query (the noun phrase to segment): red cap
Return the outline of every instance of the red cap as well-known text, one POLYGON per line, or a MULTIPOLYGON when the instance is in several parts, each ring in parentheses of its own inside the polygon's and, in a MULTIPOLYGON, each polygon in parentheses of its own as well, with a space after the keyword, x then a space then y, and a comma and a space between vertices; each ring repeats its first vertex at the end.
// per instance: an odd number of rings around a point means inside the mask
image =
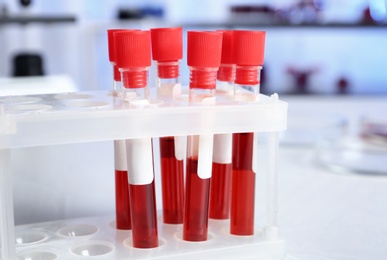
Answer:
POLYGON ((221 64, 217 73, 217 79, 220 81, 229 82, 233 82, 235 77, 235 67, 231 64, 227 64, 225 65, 221 64))
POLYGON ((229 30, 221 30, 220 32, 224 33, 223 34, 222 46, 222 50, 221 63, 224 64, 234 64, 234 59, 233 54, 234 56, 233 43, 233 31, 229 30))
POLYGON ((234 33, 234 51, 235 55, 234 57, 236 65, 247 66, 258 66, 263 65, 264 61, 264 54, 265 40, 266 32, 262 31, 253 31, 236 30, 234 33))
POLYGON ((123 87, 126 88, 134 89, 135 88, 143 88, 147 86, 147 71, 145 70, 136 70, 136 69, 133 71, 129 70, 122 73, 122 77, 123 87))
POLYGON ((152 52, 152 56, 153 60, 165 62, 168 61, 176 61, 182 59, 183 52, 182 49, 182 28, 181 27, 177 28, 154 28, 150 30, 151 36, 152 52))
POLYGON ((139 31, 126 31, 118 32, 114 33, 114 39, 116 47, 116 63, 119 68, 132 68, 147 67, 151 66, 151 56, 150 35, 149 31, 139 31))
POLYGON ((206 68, 219 68, 221 60, 222 40, 222 32, 208 31, 188 31, 188 42, 187 51, 188 49, 187 62, 188 66, 206 68))
POLYGON ((108 31, 107 29, 108 39, 108 49, 109 61, 112 62, 116 62, 116 59, 114 38, 113 36, 115 32, 124 31, 126 30, 124 29, 109 29, 108 31))

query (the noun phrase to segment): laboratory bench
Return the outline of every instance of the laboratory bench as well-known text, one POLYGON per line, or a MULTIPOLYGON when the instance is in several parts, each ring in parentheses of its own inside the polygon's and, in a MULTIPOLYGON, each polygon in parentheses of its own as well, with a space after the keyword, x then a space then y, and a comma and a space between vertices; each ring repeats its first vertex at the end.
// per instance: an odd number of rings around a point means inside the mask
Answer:
MULTIPOLYGON (((326 162, 320 160, 318 151, 319 146, 316 134, 317 128, 310 128, 307 120, 314 116, 316 121, 321 123, 320 131, 330 123, 333 128, 342 127, 343 121, 349 125, 344 134, 349 135, 357 135, 361 121, 365 118, 383 118, 386 123, 385 112, 387 108, 387 97, 379 96, 285 96, 281 97, 289 103, 288 131, 298 132, 303 138, 298 135, 292 135, 296 139, 284 138, 284 142, 280 144, 279 165, 279 221, 282 234, 288 244, 288 253, 298 259, 307 260, 349 259, 353 260, 368 259, 387 259, 387 224, 385 220, 387 215, 387 205, 384 200, 387 196, 387 175, 386 168, 387 150, 382 150, 379 158, 381 165, 379 169, 385 173, 375 174, 354 169, 349 170, 344 168, 333 167, 326 162), (305 120, 303 129, 300 123, 296 125, 291 123, 306 114, 305 120)), ((364 158, 356 154, 347 154, 358 158, 340 158, 345 160, 353 159, 355 163, 364 158)))

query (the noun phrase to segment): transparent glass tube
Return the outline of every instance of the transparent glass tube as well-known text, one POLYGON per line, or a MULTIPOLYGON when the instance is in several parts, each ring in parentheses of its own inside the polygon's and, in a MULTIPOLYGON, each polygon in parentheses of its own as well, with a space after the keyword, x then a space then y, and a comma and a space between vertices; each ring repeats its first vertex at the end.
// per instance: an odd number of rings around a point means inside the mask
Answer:
POLYGON ((114 140, 114 149, 115 171, 115 188, 116 210, 116 229, 129 230, 131 229, 131 217, 129 193, 128 175, 127 166, 125 144, 125 140, 114 140))
MULTIPOLYGON (((186 184, 184 217, 183 226, 183 239, 189 241, 203 241, 207 240, 208 228, 208 220, 209 198, 211 171, 211 157, 209 167, 199 160, 208 159, 200 157, 204 149, 211 149, 210 151, 204 151, 210 156, 212 156, 212 145, 213 140, 212 136, 196 136, 188 136, 187 149, 186 184)), ((217 69, 199 69, 190 67, 190 85, 189 100, 192 102, 200 102, 210 104, 215 103, 215 93, 216 75, 217 69)))
POLYGON ((123 94, 122 96, 124 101, 141 100, 148 100, 149 96, 148 79, 148 75, 149 67, 145 67, 143 68, 132 68, 120 69, 123 89, 123 94))
MULTIPOLYGON (((234 133, 232 143, 232 177, 230 217, 230 233, 236 235, 254 235, 254 211, 255 189, 255 174, 253 166, 255 144, 254 143, 254 137, 255 133, 234 133)), ((234 100, 241 101, 254 102, 258 100, 259 92, 260 66, 236 66, 236 73, 234 100)))
POLYGON ((254 211, 255 189, 255 173, 252 168, 253 160, 253 155, 254 133, 238 133, 233 135, 233 140, 232 181, 232 186, 230 224, 230 233, 236 235, 254 235, 254 211))
POLYGON ((215 219, 228 219, 229 217, 231 190, 232 164, 232 134, 219 134, 214 136, 214 146, 213 153, 212 172, 210 194, 210 200, 209 217, 215 219))
MULTIPOLYGON (((116 228, 122 230, 131 230, 131 224, 129 192, 128 176, 127 167, 126 155, 125 140, 114 140, 114 150, 115 172, 115 195, 116 217, 116 228)), ((121 104, 118 97, 121 90, 121 76, 117 66, 112 61, 113 77, 113 95, 114 103, 115 107, 120 108, 121 104)))
MULTIPOLYGON (((232 163, 219 163, 214 161, 212 165, 212 172, 210 194, 210 200, 209 217, 213 219, 228 219, 229 217, 231 191, 232 163)), ((232 137, 232 135, 229 136, 232 137)))
POLYGON ((132 233, 133 246, 137 248, 153 248, 158 246, 157 214, 156 209, 155 184, 154 177, 152 140, 149 138, 141 138, 139 139, 132 139, 126 140, 126 147, 128 162, 129 199, 130 198, 131 213, 132 233))
MULTIPOLYGON (((137 248, 152 248, 158 246, 158 240, 157 219, 153 161, 153 147, 151 138, 141 138, 139 139, 132 139, 126 140, 126 151, 128 170, 129 192, 131 211, 132 232, 133 246, 137 248)), ((124 100, 129 102, 130 106, 138 106, 140 107, 149 103, 148 76, 148 67, 142 68, 121 69, 121 77, 123 82, 124 92, 123 96, 124 100)))
POLYGON ((170 100, 181 95, 181 86, 179 74, 179 61, 172 61, 168 62, 156 62, 157 69, 156 86, 158 98, 170 100))
MULTIPOLYGON (((183 144, 175 141, 175 137, 170 136, 160 138, 160 157, 161 173, 162 191, 163 213, 163 219, 164 223, 173 224, 179 224, 183 223, 184 195, 184 163, 183 158, 179 151, 183 150, 176 146, 183 144)), ((181 95, 181 87, 179 79, 179 62, 157 62, 157 74, 156 85, 158 98, 165 100, 171 100, 181 95)))
POLYGON ((130 184, 129 188, 131 203, 132 230, 133 246, 137 248, 151 248, 158 247, 157 215, 156 212, 155 187, 154 180, 149 184, 138 185, 130 184))
POLYGON ((189 96, 189 102, 214 102, 210 100, 215 100, 217 71, 217 68, 198 68, 190 67, 190 73, 189 96))
MULTIPOLYGON (((232 134, 219 134, 214 136, 214 146, 213 157, 212 172, 210 192, 210 200, 209 217, 215 219, 228 219, 229 217, 231 192, 232 163, 232 134)), ((235 69, 235 65, 231 64, 221 64, 217 74, 217 80, 216 89, 217 95, 232 97, 234 92, 235 69)))
POLYGON ((234 100, 239 101, 255 101, 259 98, 260 88, 260 72, 262 68, 261 66, 236 66, 235 88, 234 89, 234 100))
POLYGON ((114 62, 111 63, 112 67, 112 71, 113 77, 112 86, 113 96, 118 96, 122 88, 121 77, 121 76, 120 72, 118 68, 114 62))
POLYGON ((235 65, 233 64, 221 64, 217 73, 217 77, 216 90, 217 94, 224 95, 233 95, 234 91, 235 71, 235 65))

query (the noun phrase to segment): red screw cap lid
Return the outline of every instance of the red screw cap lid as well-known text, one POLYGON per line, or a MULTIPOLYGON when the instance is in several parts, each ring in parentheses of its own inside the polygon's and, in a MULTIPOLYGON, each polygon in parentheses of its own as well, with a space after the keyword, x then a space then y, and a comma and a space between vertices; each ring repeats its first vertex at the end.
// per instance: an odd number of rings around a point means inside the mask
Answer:
POLYGON ((150 31, 124 31, 114 33, 115 42, 116 48, 116 63, 119 68, 132 68, 147 67, 151 66, 151 52, 150 31))
POLYGON ((236 65, 247 66, 258 66, 263 65, 264 61, 264 54, 265 40, 266 32, 262 31, 246 31, 240 30, 239 32, 237 29, 234 33, 234 51, 235 55, 234 57, 236 65))
POLYGON ((125 31, 125 29, 109 29, 108 31, 107 29, 108 39, 108 51, 109 61, 112 62, 116 62, 116 52, 114 40, 114 33, 116 32, 125 31))
POLYGON ((223 34, 222 46, 222 50, 221 63, 224 64, 234 64, 234 59, 233 54, 234 56, 233 45, 233 35, 234 35, 233 31, 229 30, 221 30, 220 32, 224 33, 223 34))
POLYGON ((151 36, 152 52, 152 56, 153 60, 165 62, 168 61, 176 61, 182 59, 183 54, 182 47, 182 28, 181 27, 177 28, 154 28, 150 30, 151 36))
POLYGON ((218 31, 219 32, 213 32, 207 31, 203 32, 195 31, 188 31, 188 42, 187 51, 188 49, 187 62, 188 66, 196 67, 209 68, 219 68, 221 60, 222 38, 223 33, 218 31))

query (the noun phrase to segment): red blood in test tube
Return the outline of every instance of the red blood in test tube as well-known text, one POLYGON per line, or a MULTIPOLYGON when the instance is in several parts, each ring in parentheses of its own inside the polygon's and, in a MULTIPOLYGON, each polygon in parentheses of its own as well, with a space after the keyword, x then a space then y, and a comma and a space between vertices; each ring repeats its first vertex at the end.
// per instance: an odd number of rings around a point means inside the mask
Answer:
POLYGON ((177 160, 175 156, 175 146, 174 137, 165 137, 160 139, 160 148, 162 180, 162 191, 163 209, 163 213, 164 223, 172 224, 176 224, 183 223, 184 190, 183 160, 177 160))
MULTIPOLYGON (((233 166, 232 179, 232 194, 231 205, 230 228, 230 233, 236 235, 254 235, 254 211, 255 189, 255 174, 252 167, 253 163, 254 133, 238 133, 233 135, 233 149, 232 162, 233 166)), ((259 88, 259 66, 262 66, 264 61, 264 55, 265 39, 266 33, 262 31, 248 31, 238 30, 234 32, 234 59, 236 66, 236 73, 235 84, 248 86, 253 88, 256 95, 259 88)))
POLYGON ((115 170, 115 181, 116 203, 116 228, 119 229, 127 230, 131 229, 131 223, 130 206, 129 195, 128 180, 128 176, 127 171, 115 170))
POLYGON ((231 163, 227 164, 213 162, 212 167, 212 174, 211 181, 209 213, 209 217, 215 219, 228 219, 229 217, 230 202, 231 186, 231 179, 232 167, 231 163))
MULTIPOLYGON (((129 189, 131 211, 132 231, 133 246, 136 248, 153 248, 158 246, 158 240, 157 221, 154 176, 151 138, 126 140, 126 152, 128 165, 129 189), (147 177, 142 180, 141 177, 147 177)), ((147 69, 151 64, 150 41, 150 35, 149 31, 127 31, 114 33, 117 49, 117 66, 122 69, 122 80, 125 88, 131 89, 135 88, 138 89, 137 97, 148 98, 147 85, 147 69)))
MULTIPOLYGON (((210 192, 210 200, 209 217, 215 219, 228 219, 230 206, 231 186, 232 168, 231 161, 224 161, 221 163, 213 157, 212 172, 210 192)), ((222 51, 221 63, 217 75, 217 79, 220 81, 229 82, 231 87, 233 87, 233 83, 235 76, 235 67, 233 57, 234 54, 233 49, 233 31, 229 30, 223 30, 222 51)), ((228 142, 222 138, 217 139, 215 135, 214 143, 214 147, 216 147, 216 143, 221 142, 228 142)), ((221 149, 228 152, 228 156, 231 156, 231 150, 221 146, 221 149)), ((214 148, 214 153, 224 152, 214 148)), ((226 139, 230 140, 233 136, 227 135, 226 139)))
POLYGON ((208 208, 209 194, 210 178, 202 179, 198 176, 197 172, 198 162, 197 158, 188 158, 187 160, 186 187, 185 210, 184 221, 185 225, 183 227, 183 239, 189 241, 203 241, 207 240, 208 222, 208 208))
POLYGON ((233 167, 232 174, 232 189, 230 225, 230 233, 236 235, 254 235, 254 210, 255 188, 255 174, 252 169, 253 155, 254 133, 239 133, 237 134, 233 134, 233 150, 232 163, 233 167))
POLYGON ((129 190, 131 198, 132 233, 133 241, 133 246, 137 248, 153 248, 158 246, 157 216, 156 211, 155 195, 155 191, 154 180, 150 184, 140 185, 135 185, 129 184, 129 190))
MULTIPOLYGON (((207 139, 196 138, 196 136, 189 136, 187 146, 186 184, 183 229, 183 239, 189 241, 203 241, 207 240, 208 224, 208 219, 210 184, 211 171, 206 163, 201 170, 210 170, 209 174, 201 173, 204 178, 200 178, 198 171, 198 157, 201 157, 200 153, 205 151, 207 156, 212 156, 212 152, 200 149, 200 142, 206 142, 207 139)), ((216 84, 216 72, 220 65, 221 55, 222 33, 218 32, 208 32, 188 31, 187 58, 187 63, 190 68, 190 91, 189 96, 190 100, 194 100, 195 96, 200 96, 199 93, 205 93, 210 97, 214 97, 216 84)))

